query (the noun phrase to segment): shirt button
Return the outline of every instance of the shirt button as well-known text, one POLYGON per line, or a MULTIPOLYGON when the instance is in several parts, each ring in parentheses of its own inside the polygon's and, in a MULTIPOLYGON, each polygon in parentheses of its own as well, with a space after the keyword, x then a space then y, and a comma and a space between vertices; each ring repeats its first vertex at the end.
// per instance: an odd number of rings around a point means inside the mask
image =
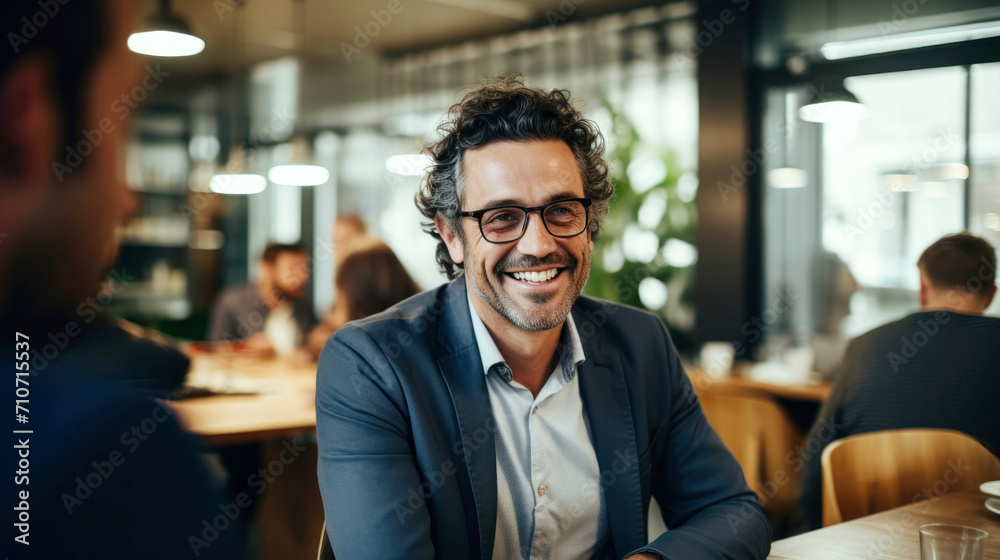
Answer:
POLYGON ((539 496, 543 496, 547 493, 547 488, 545 484, 541 484, 538 488, 538 492, 539 496))

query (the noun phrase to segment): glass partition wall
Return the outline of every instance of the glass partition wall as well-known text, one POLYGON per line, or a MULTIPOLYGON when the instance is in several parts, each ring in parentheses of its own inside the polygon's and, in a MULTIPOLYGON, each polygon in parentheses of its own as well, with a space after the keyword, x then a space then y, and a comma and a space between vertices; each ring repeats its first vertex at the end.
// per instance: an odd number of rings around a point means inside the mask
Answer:
MULTIPOLYGON (((928 245, 945 234, 968 230, 1000 246, 1000 106, 1000 64, 978 64, 846 77, 844 84, 867 107, 868 117, 859 121, 841 120, 823 124, 801 121, 797 112, 809 95, 809 86, 774 87, 764 91, 761 147, 766 153, 763 166, 764 309, 783 309, 782 300, 795 303, 777 316, 765 332, 761 357, 777 359, 790 347, 812 347, 818 371, 829 371, 835 365, 847 340, 918 309, 919 276, 915 261, 928 245)), ((989 313, 1000 311, 995 302, 989 313)))

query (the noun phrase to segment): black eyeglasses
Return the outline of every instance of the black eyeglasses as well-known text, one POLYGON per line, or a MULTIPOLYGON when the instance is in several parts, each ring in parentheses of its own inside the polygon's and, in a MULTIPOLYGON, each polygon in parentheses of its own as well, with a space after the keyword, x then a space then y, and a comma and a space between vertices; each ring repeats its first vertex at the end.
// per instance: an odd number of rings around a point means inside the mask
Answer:
POLYGON ((535 207, 505 206, 495 207, 469 212, 459 212, 459 216, 477 218, 481 233, 489 243, 509 243, 519 240, 527 230, 528 214, 536 211, 540 213, 544 226, 550 235, 560 238, 569 238, 579 235, 586 230, 589 219, 589 208, 592 202, 588 197, 555 201, 545 205, 535 207))

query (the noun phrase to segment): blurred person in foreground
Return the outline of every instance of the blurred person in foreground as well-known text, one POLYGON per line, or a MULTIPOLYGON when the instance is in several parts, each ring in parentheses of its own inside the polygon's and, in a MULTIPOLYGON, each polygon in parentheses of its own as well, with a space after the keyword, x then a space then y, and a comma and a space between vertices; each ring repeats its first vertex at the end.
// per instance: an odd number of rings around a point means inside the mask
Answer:
POLYGON ((362 319, 380 312, 418 293, 419 289, 393 251, 383 242, 370 238, 358 238, 350 243, 338 265, 335 276, 336 302, 324 319, 310 334, 309 348, 317 357, 331 335, 346 322, 362 319))
POLYGON ((212 311, 209 339, 213 341, 241 342, 249 348, 288 357, 292 356, 306 344, 306 337, 316 323, 311 304, 305 294, 309 279, 308 257, 302 245, 273 243, 266 247, 260 259, 257 282, 228 288, 220 294, 212 311))
POLYGON ((822 527, 821 462, 822 449, 833 441, 860 433, 907 428, 935 428, 957 430, 976 438, 995 455, 1000 456, 1000 434, 996 400, 998 384, 997 368, 1000 363, 1000 319, 982 316, 995 296, 996 252, 986 240, 963 232, 943 237, 924 250, 917 263, 920 274, 920 311, 871 331, 850 342, 836 376, 833 392, 824 404, 807 440, 809 451, 798 459, 804 466, 800 501, 803 515, 810 530, 822 527))
MULTIPOLYGON (((17 361, 7 372, 12 389, 3 464, 11 467, 0 506, 4 535, 0 557, 25 558, 177 559, 193 554, 192 537, 203 540, 204 523, 219 514, 219 500, 193 442, 182 432, 170 409, 136 392, 118 380, 147 365, 141 358, 108 360, 107 371, 100 371, 99 355, 121 351, 120 347, 86 337, 86 330, 97 311, 90 304, 109 272, 115 229, 136 205, 122 178, 123 119, 112 108, 144 81, 126 44, 132 21, 131 3, 121 0, 41 4, 35 0, 8 0, 0 8, 10 47, 0 54, 0 322, 0 337, 17 361), (22 408, 15 411, 14 388, 18 388, 22 408), (89 356, 79 368, 72 356, 89 356)), ((234 532, 218 532, 198 550, 201 558, 239 558, 234 532)), ((160 73, 153 62, 145 70, 160 73)))
POLYGON ((599 132, 569 101, 568 92, 527 87, 518 75, 487 81, 451 108, 440 141, 429 148, 436 164, 416 197, 431 234, 440 241, 435 258, 453 281, 412 298, 380 314, 342 326, 329 341, 319 361, 316 401, 320 483, 330 540, 337 558, 436 558, 763 559, 768 554, 771 530, 759 502, 746 484, 740 467, 707 423, 663 323, 651 313, 579 295, 589 273, 592 245, 613 193, 599 132), (647 512, 653 495, 661 505, 668 532, 647 536, 647 512))

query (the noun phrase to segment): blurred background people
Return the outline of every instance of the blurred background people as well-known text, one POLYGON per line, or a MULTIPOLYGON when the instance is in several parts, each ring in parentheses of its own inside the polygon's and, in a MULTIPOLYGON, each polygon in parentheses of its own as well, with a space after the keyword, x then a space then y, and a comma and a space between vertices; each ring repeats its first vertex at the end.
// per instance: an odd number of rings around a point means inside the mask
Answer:
POLYGON ((823 446, 809 456, 802 481, 800 506, 810 528, 821 527, 821 450, 831 442, 851 435, 876 431, 907 428, 940 428, 961 431, 978 439, 995 455, 1000 456, 1000 434, 996 404, 1000 358, 1000 318, 984 317, 983 313, 993 301, 997 288, 995 283, 996 255, 994 247, 982 238, 964 232, 942 237, 923 252, 917 263, 920 275, 920 311, 875 329, 855 339, 849 344, 835 381, 833 392, 822 408, 809 436, 823 446))
MULTIPOLYGON (((38 2, 15 0, 0 6, 4 28, 22 30, 0 56, 0 277, 0 334, 17 353, 18 383, 27 399, 16 424, 14 414, 7 415, 8 450, 20 445, 23 475, 8 477, 2 501, 4 536, 1 555, 13 558, 181 558, 193 553, 187 535, 198 535, 203 522, 216 514, 220 498, 193 445, 168 410, 120 381, 131 377, 129 370, 146 368, 147 352, 130 350, 104 361, 99 356, 120 351, 119 334, 107 339, 85 333, 97 317, 90 304, 108 275, 115 230, 136 206, 122 179, 122 145, 125 121, 111 111, 114 101, 143 82, 135 71, 136 62, 124 45, 133 25, 131 3, 119 0, 54 4, 59 16, 46 13, 38 2)), ((239 558, 237 529, 219 534, 200 557, 239 558)))
POLYGON ((338 217, 334 225, 333 236, 332 236, 334 252, 337 259, 341 260, 346 254, 352 241, 367 234, 367 227, 363 220, 356 214, 347 214, 338 217))
POLYGON ((280 356, 290 356, 305 344, 306 337, 316 322, 306 291, 309 280, 308 258, 302 245, 272 243, 266 247, 259 262, 257 283, 231 287, 221 292, 213 309, 209 337, 213 341, 242 341, 249 347, 257 350, 272 351, 280 356))
POLYGON ((336 274, 336 302, 320 324, 315 327, 309 337, 309 346, 314 355, 318 356, 329 337, 341 326, 350 321, 361 319, 382 311, 418 293, 420 289, 392 250, 383 242, 369 238, 356 238, 344 248, 343 258, 339 262, 336 274))

